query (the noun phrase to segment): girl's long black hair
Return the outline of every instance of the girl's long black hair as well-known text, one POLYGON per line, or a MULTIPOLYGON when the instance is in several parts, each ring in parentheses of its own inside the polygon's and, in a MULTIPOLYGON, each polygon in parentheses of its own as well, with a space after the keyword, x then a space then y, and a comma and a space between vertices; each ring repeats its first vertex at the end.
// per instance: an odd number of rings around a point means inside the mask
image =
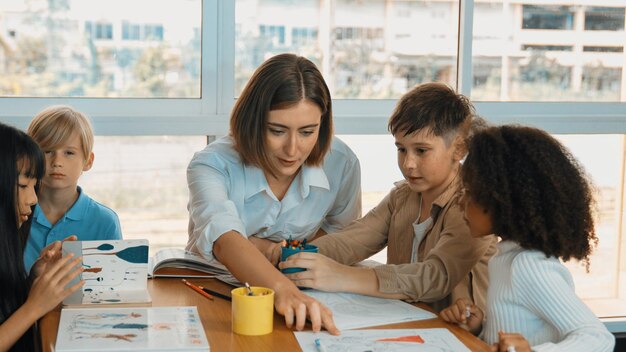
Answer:
MULTIPOLYGON (((0 123, 0 324, 5 322, 26 300, 31 284, 24 267, 23 254, 29 231, 32 217, 18 228, 17 210, 18 180, 20 171, 29 177, 36 178, 38 185, 45 172, 45 158, 37 144, 25 133, 13 127, 0 123), (22 169, 18 170, 18 161, 22 169)), ((30 351, 35 349, 36 342, 33 327, 10 349, 14 351, 30 351)))

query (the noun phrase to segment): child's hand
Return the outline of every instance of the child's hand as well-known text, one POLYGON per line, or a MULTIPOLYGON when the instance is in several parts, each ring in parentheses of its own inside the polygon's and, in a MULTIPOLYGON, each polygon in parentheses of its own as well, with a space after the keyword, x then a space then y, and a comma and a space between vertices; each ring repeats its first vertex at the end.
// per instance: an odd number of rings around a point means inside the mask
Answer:
POLYGON ((287 260, 279 263, 279 269, 296 268, 302 268, 307 270, 285 275, 299 287, 307 287, 330 292, 346 290, 345 284, 349 282, 350 275, 344 270, 350 268, 333 260, 321 254, 315 253, 301 252, 288 257, 287 260))
POLYGON ((81 264, 82 258, 74 258, 72 253, 46 266, 46 270, 33 281, 27 300, 24 305, 39 317, 42 316, 57 306, 61 301, 81 287, 85 283, 82 280, 70 287, 66 287, 73 279, 83 271, 81 264))
POLYGON ((527 340, 521 334, 515 333, 505 333, 499 330, 499 342, 492 346, 492 352, 531 352, 531 348, 527 340))
POLYGON ((484 314, 480 308, 468 300, 463 298, 460 298, 453 304, 440 312, 440 317, 446 322, 466 325, 470 332, 474 334, 478 334, 482 328, 482 322, 484 314))
POLYGON ((31 269, 31 275, 35 278, 42 274, 42 273, 46 271, 46 267, 51 263, 53 263, 60 259, 62 255, 62 246, 63 242, 68 241, 77 241, 77 235, 72 235, 67 237, 61 241, 56 241, 52 243, 46 247, 41 251, 39 256, 33 265, 31 269))

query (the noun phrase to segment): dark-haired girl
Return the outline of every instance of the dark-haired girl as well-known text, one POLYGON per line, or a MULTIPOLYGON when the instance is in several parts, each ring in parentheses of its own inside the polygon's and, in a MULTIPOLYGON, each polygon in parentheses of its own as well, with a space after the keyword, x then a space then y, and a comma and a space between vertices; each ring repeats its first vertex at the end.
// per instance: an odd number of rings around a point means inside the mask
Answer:
POLYGON ((28 233, 32 210, 37 201, 36 188, 44 173, 44 155, 34 141, 24 133, 12 127, 0 123, 0 351, 31 351, 36 349, 36 338, 33 327, 36 321, 60 303, 63 299, 82 286, 82 281, 71 287, 65 286, 83 270, 78 265, 81 259, 68 256, 60 258, 60 242, 45 248, 33 271, 34 279, 28 277, 24 268, 23 253, 28 233))
POLYGON ((581 166, 565 147, 547 133, 534 128, 515 126, 502 126, 488 128, 476 134, 470 142, 468 156, 461 171, 465 191, 463 200, 465 216, 473 236, 483 236, 495 233, 503 240, 498 244, 499 251, 489 262, 490 285, 488 289, 486 319, 483 327, 484 313, 477 307, 462 299, 441 312, 441 317, 448 322, 463 323, 493 346, 494 351, 613 351, 614 338, 585 304, 576 296, 571 274, 559 260, 581 259, 588 267, 592 245, 598 244, 594 229, 592 189, 581 166))

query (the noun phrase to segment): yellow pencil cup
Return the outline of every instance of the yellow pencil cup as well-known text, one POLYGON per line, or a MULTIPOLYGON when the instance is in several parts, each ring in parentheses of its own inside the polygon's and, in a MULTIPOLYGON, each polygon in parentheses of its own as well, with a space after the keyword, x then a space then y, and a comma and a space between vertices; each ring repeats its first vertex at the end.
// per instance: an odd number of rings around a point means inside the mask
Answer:
POLYGON ((262 287, 250 287, 254 295, 248 295, 248 290, 244 287, 231 290, 232 304, 232 328, 233 332, 243 335, 263 335, 271 333, 273 329, 274 303, 274 290, 262 287))

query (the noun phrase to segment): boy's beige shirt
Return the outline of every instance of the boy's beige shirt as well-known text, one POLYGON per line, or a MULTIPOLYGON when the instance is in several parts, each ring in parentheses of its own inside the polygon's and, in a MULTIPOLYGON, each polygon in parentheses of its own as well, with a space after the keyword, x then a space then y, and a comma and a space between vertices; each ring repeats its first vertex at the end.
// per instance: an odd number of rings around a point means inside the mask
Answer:
POLYGON ((497 240, 494 235, 478 238, 472 237, 465 221, 459 202, 460 181, 458 177, 433 203, 431 214, 433 220, 418 248, 417 263, 410 263, 413 248, 414 232, 413 224, 416 220, 419 213, 420 195, 410 189, 406 181, 398 182, 394 188, 378 205, 362 218, 354 221, 343 230, 322 237, 313 242, 319 247, 319 252, 343 264, 351 265, 363 260, 378 252, 387 246, 387 265, 378 266, 373 269, 378 279, 379 291, 383 293, 402 293, 409 297, 411 301, 420 301, 428 303, 437 311, 447 307, 461 297, 470 298, 485 312, 485 307, 488 279, 487 261, 495 253, 497 240))

